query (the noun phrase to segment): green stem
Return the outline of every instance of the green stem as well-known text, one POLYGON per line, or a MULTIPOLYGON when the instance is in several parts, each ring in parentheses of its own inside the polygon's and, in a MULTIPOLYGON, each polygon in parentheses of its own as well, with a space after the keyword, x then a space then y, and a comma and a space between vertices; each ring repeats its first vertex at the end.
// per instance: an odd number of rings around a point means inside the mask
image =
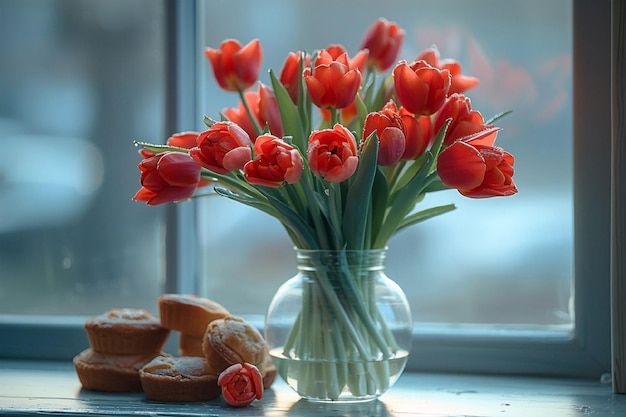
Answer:
POLYGON ((323 220, 318 204, 315 203, 316 199, 312 191, 314 188, 312 185, 313 178, 308 175, 304 175, 300 178, 302 183, 295 184, 300 188, 300 192, 306 197, 303 201, 311 202, 308 206, 308 211, 315 227, 316 234, 318 238, 317 242, 318 242, 320 248, 331 248, 330 242, 328 238, 327 227, 323 220))
POLYGON ((259 124, 257 119, 255 115, 253 114, 249 105, 245 97, 244 90, 239 89, 238 92, 240 99, 243 104, 250 121, 253 125, 257 134, 257 135, 261 135, 263 131, 263 130, 259 124))
POLYGON ((356 397, 374 395, 386 391, 391 375, 389 360, 398 348, 393 335, 384 321, 376 302, 376 295, 378 267, 374 262, 370 252, 361 257, 343 250, 326 257, 326 253, 312 252, 308 258, 299 258, 299 272, 302 276, 302 306, 284 346, 283 355, 297 360, 297 364, 283 364, 291 369, 281 368, 281 373, 285 372, 297 382, 297 391, 306 397, 332 399, 340 399, 345 391, 356 397))
POLYGON ((382 353, 384 358, 389 358, 392 354, 390 348, 381 336, 374 323, 371 316, 365 308, 365 302, 360 292, 355 284, 354 279, 349 271, 347 259, 345 257, 345 252, 344 250, 341 265, 342 273, 347 279, 340 281, 347 286, 345 286, 345 292, 349 298, 350 304, 351 305, 361 321, 365 326, 369 335, 373 337, 374 341, 382 353))
POLYGON ((345 309, 339 300, 336 293, 325 272, 323 273, 320 271, 316 274, 317 280, 324 295, 330 304, 330 308, 337 313, 337 318, 341 323, 347 333, 354 344, 361 357, 366 358, 371 357, 360 334, 356 330, 354 325, 345 309))
POLYGON ((342 203, 342 193, 340 184, 328 183, 328 189, 329 193, 328 198, 328 204, 329 218, 335 239, 334 243, 336 248, 340 248, 343 247, 344 243, 343 239, 340 239, 342 229, 340 216, 343 212, 342 203))
POLYGON ((335 125, 335 124, 339 122, 339 116, 340 112, 339 109, 332 107, 334 108, 327 109, 330 111, 331 115, 331 124, 330 122, 331 128, 335 125))
POLYGON ((286 341, 282 349, 283 355, 287 357, 291 357, 291 351, 295 347, 296 339, 302 332, 306 332, 303 329, 302 311, 301 311, 297 316, 293 326, 289 333, 286 341))

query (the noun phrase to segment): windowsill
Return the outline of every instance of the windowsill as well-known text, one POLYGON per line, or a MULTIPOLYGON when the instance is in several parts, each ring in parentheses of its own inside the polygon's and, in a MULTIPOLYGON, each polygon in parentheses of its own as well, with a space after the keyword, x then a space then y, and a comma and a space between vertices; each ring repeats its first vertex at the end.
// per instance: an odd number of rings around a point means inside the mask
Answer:
POLYGON ((526 417, 544 415, 554 417, 593 415, 599 417, 626 413, 626 396, 613 394, 611 385, 589 380, 470 375, 405 373, 391 390, 376 401, 362 404, 314 404, 301 400, 279 379, 261 400, 244 409, 230 408, 221 399, 208 402, 179 404, 150 402, 141 394, 115 394, 83 391, 70 362, 0 361, 0 415, 98 415, 171 416, 244 415, 248 416, 319 415, 371 415, 382 416, 409 415, 439 417, 464 415, 469 416, 515 416, 526 417))

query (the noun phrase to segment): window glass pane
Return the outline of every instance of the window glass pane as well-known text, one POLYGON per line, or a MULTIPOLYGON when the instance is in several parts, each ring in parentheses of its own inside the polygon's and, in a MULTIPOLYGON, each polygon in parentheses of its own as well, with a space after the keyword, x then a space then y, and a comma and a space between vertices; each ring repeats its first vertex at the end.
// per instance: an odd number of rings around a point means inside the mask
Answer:
POLYGON ((85 1, 71 0, 53 1, 10 0, 0 2, 0 132, 0 303, 0 313, 41 314, 97 314, 117 306, 137 306, 154 310, 156 297, 163 287, 163 210, 148 208, 131 200, 139 185, 136 165, 140 158, 133 148, 132 140, 161 141, 163 137, 164 79, 164 24, 162 3, 146 0, 85 1))
MULTIPOLYGON (((407 31, 400 57, 412 61, 421 50, 436 44, 442 57, 460 60, 465 74, 480 77, 480 85, 466 93, 486 119, 504 110, 515 111, 497 122, 503 128, 497 143, 516 156, 516 180, 520 193, 510 198, 477 200, 464 198, 455 191, 446 191, 427 197, 423 208, 453 202, 459 209, 401 232, 389 242, 388 275, 402 285, 410 300, 416 322, 551 325, 571 326, 572 268, 572 4, 567 0, 549 2, 520 0, 494 1, 385 1, 250 2, 227 0, 211 2, 200 17, 202 46, 218 47, 223 38, 237 38, 244 44, 258 37, 264 49, 263 68, 279 71, 288 52, 303 49, 310 51, 341 42, 352 56, 356 52, 365 31, 379 16, 396 22, 407 31)), ((217 196, 200 200, 199 229, 204 270, 204 292, 239 313, 263 313, 277 287, 296 271, 290 240, 277 221, 261 213, 217 196)), ((223 108, 237 106, 238 96, 220 90, 205 59, 200 67, 201 108, 204 113, 215 118, 223 108)), ((265 71, 260 81, 270 84, 265 71)))

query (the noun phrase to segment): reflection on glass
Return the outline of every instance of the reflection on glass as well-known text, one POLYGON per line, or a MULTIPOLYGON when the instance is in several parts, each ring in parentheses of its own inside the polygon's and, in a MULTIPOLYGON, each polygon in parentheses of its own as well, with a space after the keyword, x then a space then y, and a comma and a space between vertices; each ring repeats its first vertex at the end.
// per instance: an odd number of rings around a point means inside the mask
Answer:
MULTIPOLYGON (((487 119, 501 111, 515 110, 499 122, 503 129, 498 142, 516 156, 516 181, 520 194, 505 199, 475 200, 460 197, 454 190, 427 197, 426 206, 455 202, 458 210, 404 231, 390 241, 387 272, 408 294, 416 322, 545 325, 572 325, 572 240, 572 9, 570 1, 476 1, 451 0, 435 2, 400 0, 384 2, 354 0, 306 2, 256 1, 213 0, 198 20, 204 25, 201 39, 203 46, 217 47, 224 38, 235 38, 244 43, 259 37, 264 49, 263 68, 279 70, 288 52, 303 49, 310 51, 340 42, 354 55, 366 28, 380 16, 399 23, 407 32, 401 56, 411 61, 424 48, 437 45, 442 57, 460 59, 464 73, 479 77, 482 83, 468 93, 474 105, 487 119)), ((263 313, 278 285, 295 273, 294 255, 289 240, 278 222, 248 207, 220 198, 201 199, 198 222, 204 271, 203 292, 239 313, 263 313)), ((202 60, 200 70, 201 111, 215 117, 223 108, 237 106, 238 96, 221 91, 214 81, 206 60, 202 60)), ((260 81, 270 83, 267 75, 260 81)))
POLYGON ((117 306, 135 306, 154 310, 163 281, 162 252, 163 210, 149 209, 130 200, 139 185, 136 164, 140 158, 132 150, 132 139, 160 141, 163 136, 164 34, 162 3, 142 0, 129 2, 123 0, 91 2, 65 0, 43 1, 0 1, 0 117, 0 280, 0 313, 41 314, 96 314, 117 306))

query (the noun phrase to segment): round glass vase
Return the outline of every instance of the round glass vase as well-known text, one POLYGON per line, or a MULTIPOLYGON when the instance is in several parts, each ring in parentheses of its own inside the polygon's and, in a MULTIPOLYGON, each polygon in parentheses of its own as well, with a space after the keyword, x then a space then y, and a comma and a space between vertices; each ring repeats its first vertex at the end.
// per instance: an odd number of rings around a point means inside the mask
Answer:
POLYGON ((390 388, 402 373, 408 360, 412 331, 412 318, 408 302, 402 289, 385 274, 384 265, 386 250, 343 251, 303 250, 296 249, 298 273, 282 285, 274 296, 266 315, 265 334, 272 358, 282 379, 304 399, 321 402, 342 402, 365 401, 376 399, 390 388))

